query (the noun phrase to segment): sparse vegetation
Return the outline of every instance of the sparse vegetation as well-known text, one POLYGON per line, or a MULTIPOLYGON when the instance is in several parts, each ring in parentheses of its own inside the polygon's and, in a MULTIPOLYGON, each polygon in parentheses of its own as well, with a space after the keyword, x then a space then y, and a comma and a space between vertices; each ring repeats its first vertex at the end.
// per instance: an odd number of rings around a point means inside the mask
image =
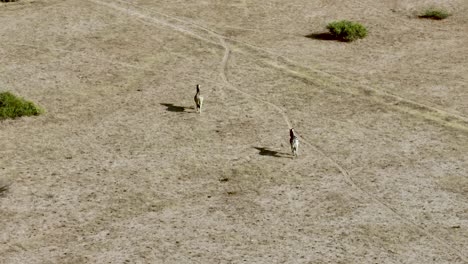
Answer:
POLYGON ((430 9, 426 9, 420 16, 419 14, 419 18, 425 18, 437 20, 441 20, 446 18, 450 16, 450 13, 447 11, 443 9, 437 8, 428 8, 430 9))
POLYGON ((346 20, 342 20, 340 21, 336 21, 332 22, 327 25, 327 28, 334 37, 335 38, 341 41, 353 41, 367 36, 367 30, 364 26, 359 23, 353 22, 346 20))
POLYGON ((6 182, 2 181, 0 181, 0 196, 3 196, 8 190, 10 186, 10 184, 6 182))
POLYGON ((31 102, 23 99, 14 95, 9 92, 0 92, 0 119, 13 118, 24 116, 38 115, 44 112, 41 108, 35 105, 31 102))

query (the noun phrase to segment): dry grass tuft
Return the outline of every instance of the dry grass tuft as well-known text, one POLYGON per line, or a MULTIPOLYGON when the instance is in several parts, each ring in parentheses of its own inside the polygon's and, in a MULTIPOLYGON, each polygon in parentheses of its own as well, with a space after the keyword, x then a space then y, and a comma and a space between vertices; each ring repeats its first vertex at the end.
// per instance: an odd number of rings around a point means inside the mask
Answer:
POLYGON ((8 191, 11 184, 12 183, 7 182, 3 180, 0 180, 0 196, 2 196, 8 191))

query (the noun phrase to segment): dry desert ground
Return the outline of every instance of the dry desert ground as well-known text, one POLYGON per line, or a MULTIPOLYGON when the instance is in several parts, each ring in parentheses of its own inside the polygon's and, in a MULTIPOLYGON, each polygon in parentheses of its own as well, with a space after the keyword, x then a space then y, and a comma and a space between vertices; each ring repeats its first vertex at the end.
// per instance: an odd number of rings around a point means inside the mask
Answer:
POLYGON ((0 3, 0 91, 8 90, 44 107, 45 115, 0 121, 0 180, 12 185, 0 196, 0 263, 403 263, 468 263, 468 2, 464 0, 433 1, 313 0, 235 0, 173 1, 128 0, 21 0, 11 3, 0 3), (370 32, 365 39, 347 43, 321 38, 328 21, 346 19, 362 23, 370 32), (453 15, 440 21, 417 18, 418 11, 433 5, 446 7, 453 15), (300 138, 299 157, 292 159, 289 146, 289 127, 294 127, 300 138), (196 84, 200 84, 205 101, 202 115, 195 113, 193 98, 196 84))

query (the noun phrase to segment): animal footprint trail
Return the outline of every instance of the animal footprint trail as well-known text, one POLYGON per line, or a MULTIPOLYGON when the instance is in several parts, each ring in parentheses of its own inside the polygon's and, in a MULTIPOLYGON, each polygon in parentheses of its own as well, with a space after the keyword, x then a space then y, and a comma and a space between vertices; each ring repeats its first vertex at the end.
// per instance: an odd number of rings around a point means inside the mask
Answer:
POLYGON ((144 21, 149 21, 153 23, 153 24, 157 24, 165 26, 169 28, 175 29, 175 30, 191 36, 191 37, 216 45, 220 45, 214 41, 207 38, 199 35, 178 25, 156 18, 128 8, 125 8, 113 3, 110 3, 98 0, 88 0, 96 4, 105 6, 127 14, 144 21))

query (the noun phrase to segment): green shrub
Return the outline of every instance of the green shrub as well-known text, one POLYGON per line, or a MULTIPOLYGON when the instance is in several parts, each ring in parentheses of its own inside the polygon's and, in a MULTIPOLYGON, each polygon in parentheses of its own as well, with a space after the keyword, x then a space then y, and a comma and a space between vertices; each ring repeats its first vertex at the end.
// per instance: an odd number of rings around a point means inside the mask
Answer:
POLYGON ((0 95, 0 119, 13 118, 24 116, 38 115, 44 112, 41 108, 36 106, 31 102, 23 99, 14 95, 9 92, 2 92, 0 95))
POLYGON ((327 25, 327 28, 334 37, 339 40, 344 41, 353 41, 357 39, 366 37, 367 35, 367 29, 362 25, 358 23, 345 20, 340 20, 342 21, 336 21, 332 22, 327 25))
POLYGON ((445 10, 441 9, 434 8, 430 8, 426 10, 418 17, 422 18, 426 18, 438 20, 444 19, 451 15, 450 14, 450 13, 445 10))

